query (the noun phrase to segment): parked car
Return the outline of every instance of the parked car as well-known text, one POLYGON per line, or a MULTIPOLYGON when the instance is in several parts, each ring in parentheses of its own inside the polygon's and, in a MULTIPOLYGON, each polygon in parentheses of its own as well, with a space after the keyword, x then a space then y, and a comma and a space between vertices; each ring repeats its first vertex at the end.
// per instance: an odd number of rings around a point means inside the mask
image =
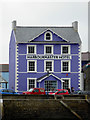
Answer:
POLYGON ((11 89, 0 89, 0 94, 18 94, 18 93, 11 89))
POLYGON ((56 91, 50 92, 49 95, 69 95, 69 94, 68 90, 64 89, 56 89, 56 91))
POLYGON ((79 94, 86 95, 90 95, 90 91, 86 91, 78 90, 70 94, 79 94))
POLYGON ((25 92, 23 92, 23 94, 27 94, 30 95, 28 94, 32 95, 30 94, 35 95, 46 95, 45 90, 44 88, 31 88, 29 91, 25 92))
POLYGON ((50 95, 52 95, 52 94, 57 92, 58 91, 62 89, 56 89, 48 93, 50 95))

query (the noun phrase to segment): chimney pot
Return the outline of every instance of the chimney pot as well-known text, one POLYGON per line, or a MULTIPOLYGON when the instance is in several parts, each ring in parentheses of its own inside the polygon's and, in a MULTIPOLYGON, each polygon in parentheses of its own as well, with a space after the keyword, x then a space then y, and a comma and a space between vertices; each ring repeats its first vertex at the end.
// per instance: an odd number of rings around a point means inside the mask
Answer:
POLYGON ((78 32, 78 21, 76 21, 72 23, 72 28, 73 26, 74 30, 78 32))
POLYGON ((16 20, 12 21, 12 29, 14 30, 16 27, 16 20))

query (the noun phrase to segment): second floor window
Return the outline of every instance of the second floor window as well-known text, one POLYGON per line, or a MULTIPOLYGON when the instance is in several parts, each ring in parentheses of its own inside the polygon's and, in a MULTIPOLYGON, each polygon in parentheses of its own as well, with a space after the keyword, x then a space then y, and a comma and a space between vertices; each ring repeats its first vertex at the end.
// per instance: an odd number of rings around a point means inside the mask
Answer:
POLYGON ((70 54, 70 45, 62 45, 61 48, 61 54, 70 54))
POLYGON ((30 54, 36 54, 36 46, 34 45, 28 45, 27 48, 27 53, 30 54))

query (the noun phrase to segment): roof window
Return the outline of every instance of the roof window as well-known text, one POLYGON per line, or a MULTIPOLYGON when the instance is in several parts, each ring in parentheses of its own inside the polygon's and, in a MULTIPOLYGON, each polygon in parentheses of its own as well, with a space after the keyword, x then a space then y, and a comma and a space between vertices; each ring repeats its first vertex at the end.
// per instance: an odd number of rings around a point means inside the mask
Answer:
POLYGON ((52 40, 52 33, 50 32, 46 32, 44 38, 46 39, 44 40, 48 40, 46 41, 52 40))

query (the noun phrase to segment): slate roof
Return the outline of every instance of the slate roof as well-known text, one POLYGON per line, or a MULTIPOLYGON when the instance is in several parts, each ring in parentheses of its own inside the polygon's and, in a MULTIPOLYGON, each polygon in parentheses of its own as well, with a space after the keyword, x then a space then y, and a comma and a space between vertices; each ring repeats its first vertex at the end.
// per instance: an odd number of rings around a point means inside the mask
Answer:
POLYGON ((69 41, 71 43, 76 43, 81 44, 81 42, 78 32, 75 31, 73 27, 26 27, 22 26, 24 27, 18 26, 17 25, 15 31, 16 37, 16 41, 19 43, 27 43, 29 41, 33 40, 33 39, 47 30, 50 30, 60 36, 65 40, 69 41))

